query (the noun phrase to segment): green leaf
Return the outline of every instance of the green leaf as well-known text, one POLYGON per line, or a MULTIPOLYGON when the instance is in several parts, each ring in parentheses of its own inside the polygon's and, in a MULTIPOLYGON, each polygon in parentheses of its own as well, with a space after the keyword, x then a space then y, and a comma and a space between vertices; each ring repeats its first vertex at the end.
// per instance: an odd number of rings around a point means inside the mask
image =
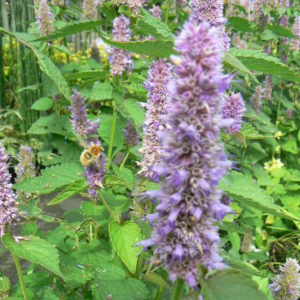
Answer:
POLYGON ((259 81, 257 79, 251 72, 239 59, 227 52, 225 52, 224 59, 224 65, 229 68, 237 70, 247 74, 257 83, 259 83, 259 81))
POLYGON ((91 71, 77 72, 64 75, 66 80, 70 81, 80 79, 95 79, 100 80, 105 79, 106 76, 106 72, 101 70, 95 70, 91 71))
POLYGON ((26 178, 21 182, 14 185, 15 188, 19 191, 30 193, 34 193, 47 194, 52 192, 58 189, 71 184, 78 180, 82 179, 82 173, 83 169, 81 165, 76 163, 65 163, 67 164, 58 165, 49 167, 43 170, 41 176, 32 178, 26 178))
POLYGON ((48 201, 47 206, 56 205, 63 202, 68 199, 69 199, 75 195, 87 189, 88 188, 88 184, 86 180, 85 179, 81 179, 72 183, 66 187, 54 198, 49 202, 48 201))
POLYGON ((53 80, 62 94, 68 99, 70 98, 70 94, 68 85, 65 79, 60 71, 51 60, 50 58, 27 41, 23 40, 24 35, 16 33, 16 34, 12 33, 1 27, 0 28, 0 32, 7 34, 15 38, 19 42, 31 49, 37 58, 40 68, 49 78, 53 80))
POLYGON ((145 284, 139 280, 132 278, 126 279, 124 271, 118 267, 114 265, 110 264, 103 264, 96 268, 94 282, 92 286, 92 291, 94 299, 99 300, 106 300, 108 296, 112 296, 112 300, 142 300, 147 299, 149 293, 145 284))
POLYGON ((142 125, 144 124, 145 114, 140 103, 137 100, 129 98, 124 101, 117 97, 115 97, 116 102, 118 109, 123 116, 125 118, 130 120, 138 131, 142 131, 142 125))
POLYGON ((268 24, 266 28, 270 30, 274 33, 279 36, 290 38, 295 38, 295 37, 289 28, 287 28, 277 24, 268 24))
POLYGON ((241 131, 241 133, 245 138, 250 139, 261 139, 265 137, 259 133, 250 123, 243 123, 241 131))
POLYGON ((224 300, 222 299, 231 300, 247 300, 251 299, 260 300, 267 300, 267 296, 263 292, 259 290, 257 283, 253 281, 251 277, 240 272, 236 270, 223 270, 218 272, 211 276, 208 280, 204 282, 203 290, 202 292, 205 300, 224 300))
POLYGON ((85 21, 75 22, 66 26, 62 27, 58 29, 54 32, 34 40, 37 41, 48 41, 57 39, 70 35, 90 30, 91 29, 96 28, 100 25, 102 25, 106 23, 102 20, 93 20, 89 21, 85 21))
POLYGON ((239 49, 233 48, 230 50, 230 54, 237 58, 247 67, 251 70, 263 72, 263 73, 281 76, 283 78, 290 81, 295 81, 300 82, 300 75, 295 72, 282 62, 278 59, 269 55, 258 50, 239 49))
POLYGON ((84 216, 87 217, 94 219, 96 222, 97 220, 98 225, 101 226, 105 224, 109 221, 109 214, 107 210, 104 206, 97 206, 89 202, 82 202, 81 207, 82 211, 84 216))
POLYGON ((31 128, 29 129, 27 133, 30 134, 35 134, 40 135, 45 134, 49 134, 51 133, 60 135, 65 137, 66 136, 70 137, 74 136, 72 126, 69 120, 68 116, 62 115, 58 115, 54 113, 48 116, 43 116, 39 118, 36 122, 32 124, 31 128))
POLYGON ((224 177, 219 186, 224 191, 228 194, 228 196, 238 201, 243 205, 246 206, 248 205, 253 207, 264 213, 267 213, 284 218, 294 220, 299 220, 299 218, 287 212, 279 206, 274 203, 273 198, 267 195, 265 191, 254 184, 252 178, 241 173, 235 172, 231 172, 228 176, 224 177))
POLYGON ((298 154, 299 150, 297 146, 297 143, 295 138, 294 137, 290 137, 292 138, 288 138, 290 139, 282 145, 282 149, 287 152, 294 154, 298 154))
POLYGON ((233 16, 235 17, 230 17, 228 20, 230 26, 235 29, 242 32, 254 32, 255 30, 253 25, 255 25, 248 20, 244 18, 240 17, 237 17, 233 16))
POLYGON ((156 41, 152 41, 146 40, 146 41, 124 42, 119 42, 111 40, 108 39, 103 36, 102 37, 103 41, 109 45, 118 48, 129 51, 154 57, 168 57, 171 55, 176 53, 173 48, 174 44, 173 40, 156 41))
POLYGON ((34 236, 30 236, 24 240, 19 241, 21 242, 16 243, 10 235, 5 235, 2 237, 2 241, 5 247, 11 252, 17 256, 40 266, 61 277, 62 275, 61 271, 59 267, 59 262, 58 253, 54 246, 50 243, 38 237, 34 236))
POLYGON ((89 95, 89 97, 92 101, 96 101, 107 100, 112 99, 112 94, 113 88, 109 81, 104 81, 106 82, 96 82, 93 86, 93 88, 89 95))
POLYGON ((267 276, 263 273, 257 270, 252 264, 245 262, 242 261, 237 258, 234 257, 227 252, 226 251, 222 251, 222 256, 229 264, 232 268, 239 270, 246 274, 251 275, 263 277, 267 276))
POLYGON ((31 109, 41 111, 45 111, 51 109, 53 105, 53 100, 49 98, 45 97, 43 98, 41 98, 34 102, 32 106, 31 105, 31 109))
POLYGON ((167 25, 151 15, 147 10, 143 9, 142 10, 137 20, 137 27, 138 27, 140 31, 146 35, 150 35, 155 38, 161 40, 166 40, 164 39, 170 40, 174 39, 174 36, 167 25))
POLYGON ((135 273, 137 264, 138 255, 141 249, 141 246, 138 247, 134 245, 141 240, 141 236, 140 229, 136 223, 130 221, 121 225, 117 223, 112 223, 109 227, 109 234, 113 249, 115 250, 123 262, 127 267, 131 273, 135 273))

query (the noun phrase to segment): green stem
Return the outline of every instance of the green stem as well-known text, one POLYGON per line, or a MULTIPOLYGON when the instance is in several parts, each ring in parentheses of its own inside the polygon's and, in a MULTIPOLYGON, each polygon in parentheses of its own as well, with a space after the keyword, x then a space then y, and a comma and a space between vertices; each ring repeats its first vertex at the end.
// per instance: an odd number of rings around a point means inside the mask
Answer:
POLYGON ((101 193, 99 193, 100 198, 103 204, 111 216, 114 221, 114 222, 119 223, 120 223, 119 219, 118 221, 110 207, 106 201, 101 193))
POLYGON ((85 35, 84 43, 82 47, 82 55, 84 55, 87 48, 87 44, 89 33, 88 31, 85 35))
POLYGON ((164 288, 162 286, 158 289, 155 300, 161 300, 162 298, 162 296, 164 288))
POLYGON ((172 300, 180 300, 181 298, 182 291, 184 286, 184 281, 181 279, 177 279, 177 280, 174 285, 173 288, 171 299, 172 300))
POLYGON ((23 294, 25 300, 28 300, 28 297, 26 291, 24 280, 20 264, 18 257, 17 255, 16 257, 16 255, 12 253, 13 258, 15 263, 18 275, 21 287, 23 294))
POLYGON ((277 129, 280 122, 279 120, 280 116, 280 110, 282 101, 283 89, 281 89, 281 91, 278 105, 277 112, 276 125, 276 127, 277 129))
POLYGON ((167 7, 165 17, 165 23, 168 24, 169 13, 170 9, 170 2, 172 1, 168 0, 167 1, 167 7))
POLYGON ((113 146, 115 133, 117 118, 117 111, 115 107, 114 108, 113 113, 112 128, 110 137, 108 153, 107 158, 107 171, 109 171, 111 165, 111 161, 113 146))
POLYGON ((120 172, 122 170, 129 156, 130 152, 129 149, 128 151, 120 166, 120 172))

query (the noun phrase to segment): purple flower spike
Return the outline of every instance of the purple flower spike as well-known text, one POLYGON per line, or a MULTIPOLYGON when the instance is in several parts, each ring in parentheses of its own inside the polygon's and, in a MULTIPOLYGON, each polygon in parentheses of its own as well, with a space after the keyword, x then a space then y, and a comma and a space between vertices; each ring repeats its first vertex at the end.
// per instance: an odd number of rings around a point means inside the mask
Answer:
POLYGON ((33 156, 32 149, 31 147, 26 147, 22 145, 21 146, 19 152, 19 156, 18 158, 19 162, 15 169, 17 176, 17 182, 21 182, 24 178, 28 178, 33 177, 36 175, 35 170, 34 160, 33 156))
POLYGON ((272 284, 269 285, 275 300, 298 300, 300 296, 300 267, 296 259, 289 258, 282 267, 280 265, 280 273, 272 279, 272 284))
POLYGON ((97 17, 97 6, 99 5, 99 1, 97 0, 84 0, 83 4, 83 8, 84 16, 89 19, 96 19, 97 17))
POLYGON ((160 165, 161 150, 158 135, 158 131, 164 131, 167 127, 165 120, 167 99, 167 88, 170 78, 170 65, 163 60, 152 62, 148 75, 148 80, 145 84, 145 87, 148 91, 146 120, 144 126, 144 137, 143 146, 141 150, 143 157, 141 164, 141 169, 139 173, 149 179, 157 181, 158 177, 156 173, 153 169, 153 165, 160 165))
POLYGON ((218 229, 215 224, 216 220, 220 221, 230 210, 226 204, 221 202, 223 193, 218 189, 218 183, 231 164, 225 157, 223 145, 219 142, 220 136, 220 128, 223 124, 221 115, 224 87, 228 86, 228 76, 222 75, 222 53, 215 28, 211 27, 206 21, 198 26, 189 21, 175 41, 175 50, 179 53, 179 57, 173 57, 175 77, 169 85, 168 96, 168 104, 166 120, 169 128, 161 133, 162 160, 159 173, 162 177, 162 186, 153 196, 159 202, 156 208, 157 217, 153 222, 154 227, 150 241, 146 244, 154 246, 154 255, 160 260, 169 271, 171 280, 181 278, 194 289, 197 285, 198 267, 201 263, 210 270, 224 267, 223 261, 218 252, 218 244, 219 240, 218 229))
POLYGON ((241 94, 239 93, 233 93, 229 96, 224 96, 225 100, 225 103, 222 112, 222 117, 225 119, 230 119, 234 120, 234 123, 227 129, 228 133, 233 134, 240 131, 241 127, 243 114, 246 110, 244 102, 241 94))
POLYGON ((48 5, 48 1, 46 0, 41 0, 39 5, 38 16, 37 18, 40 26, 40 34, 43 36, 51 33, 54 31, 53 22, 53 16, 48 5))
POLYGON ((291 40, 290 49, 293 51, 299 51, 300 37, 300 17, 296 17, 294 21, 293 28, 292 27, 292 32, 296 38, 291 40))
POLYGON ((6 229, 6 225, 11 224, 16 224, 19 220, 19 215, 18 210, 16 206, 16 196, 13 190, 12 185, 10 181, 11 177, 8 171, 7 158, 4 147, 0 143, 0 238, 4 234, 6 229))
POLYGON ((153 17, 155 17, 155 18, 160 20, 161 18, 161 14, 162 14, 161 10, 159 6, 154 5, 149 11, 150 11, 153 17))
POLYGON ((125 136, 125 143, 129 148, 134 147, 138 145, 140 141, 139 135, 133 124, 128 120, 126 127, 123 130, 123 132, 125 136))
POLYGON ((77 92, 71 96, 73 103, 72 112, 73 118, 72 122, 74 131, 77 133, 80 143, 85 149, 81 156, 81 161, 85 167, 84 174, 88 181, 89 187, 89 194, 92 199, 97 200, 97 190, 102 187, 103 178, 106 172, 106 162, 105 155, 102 150, 100 141, 98 135, 99 122, 95 121, 94 122, 87 119, 87 115, 85 101, 81 94, 77 92), (91 159, 90 163, 85 163, 84 154, 87 151, 88 158, 91 159), (96 151, 94 154, 93 150, 96 151))
POLYGON ((230 41, 225 31, 225 20, 223 17, 223 0, 210 1, 204 0, 191 0, 190 5, 192 9, 191 21, 195 23, 195 24, 199 24, 204 21, 209 22, 211 26, 216 27, 217 37, 223 45, 223 49, 227 51, 230 47, 230 41))
POLYGON ((272 77, 271 75, 267 75, 265 79, 264 92, 264 98, 269 101, 272 101, 272 77))
MULTIPOLYGON (((124 50, 116 48, 112 48, 111 54, 109 58, 110 65, 112 74, 115 76, 117 75, 121 76, 123 72, 129 73, 132 69, 133 65, 130 53, 124 50)), ((114 19, 113 24, 114 27, 113 32, 113 40, 120 42, 126 42, 130 41, 131 33, 129 28, 130 20, 123 15, 119 17, 114 19)))

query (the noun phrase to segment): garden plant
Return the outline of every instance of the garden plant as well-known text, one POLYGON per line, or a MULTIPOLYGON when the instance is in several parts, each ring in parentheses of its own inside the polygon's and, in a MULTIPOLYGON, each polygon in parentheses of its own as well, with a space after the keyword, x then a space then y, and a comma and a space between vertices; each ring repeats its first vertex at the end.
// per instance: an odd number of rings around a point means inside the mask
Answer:
POLYGON ((300 300, 300 65, 300 0, 0 0, 0 299, 74 300, 78 299, 105 300, 300 300))

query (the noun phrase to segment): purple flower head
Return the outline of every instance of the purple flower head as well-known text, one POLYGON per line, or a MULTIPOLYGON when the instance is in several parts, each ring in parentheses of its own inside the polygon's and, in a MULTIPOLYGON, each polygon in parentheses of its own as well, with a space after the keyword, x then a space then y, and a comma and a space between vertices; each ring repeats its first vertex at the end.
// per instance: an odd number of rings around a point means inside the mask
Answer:
POLYGON ((291 40, 290 49, 293 51, 299 51, 300 37, 300 17, 296 17, 294 21, 293 28, 292 27, 292 32, 296 38, 291 40))
MULTIPOLYGON (((133 65, 130 53, 124 50, 116 48, 112 48, 111 53, 109 59, 111 71, 114 76, 118 75, 122 75, 123 72, 129 73, 132 69, 133 65)), ((130 41, 131 33, 129 26, 131 21, 123 15, 119 17, 114 19, 113 24, 114 27, 113 32, 113 41, 124 42, 130 41)))
POLYGON ((154 5, 149 11, 150 11, 153 17, 155 17, 155 18, 160 20, 161 18, 161 14, 162 14, 161 10, 159 6, 154 5))
POLYGON ((11 224, 16 224, 19 220, 19 215, 18 210, 16 206, 15 199, 16 201, 16 196, 13 190, 12 185, 10 181, 11 177, 8 171, 7 158, 4 147, 0 143, 0 238, 4 234, 6 229, 6 225, 11 224))
POLYGON ((264 99, 269 100, 267 101, 272 101, 272 77, 271 75, 267 75, 265 79, 264 92, 264 99))
POLYGON ((216 27, 217 37, 223 45, 223 50, 229 50, 230 45, 230 41, 225 31, 225 25, 224 27, 225 20, 223 17, 223 0, 210 1, 204 0, 191 0, 190 5, 192 9, 191 21, 196 24, 200 24, 201 22, 206 21, 210 23, 210 25, 216 27))
POLYGON ((40 28, 40 34, 43 36, 53 32, 54 31, 53 22, 53 16, 48 5, 48 4, 47 0, 41 0, 39 4, 38 16, 37 18, 39 22, 40 28))
POLYGON ((86 136, 87 132, 88 122, 86 108, 85 101, 84 97, 81 96, 79 92, 75 92, 71 97, 72 103, 73 101, 72 112, 73 119, 72 122, 73 128, 79 137, 83 137, 86 136))
POLYGON ((64 4, 64 0, 52 0, 51 2, 53 6, 56 6, 63 7, 65 3, 64 4))
POLYGON ((28 147, 21 145, 18 158, 19 162, 15 169, 17 176, 17 181, 20 182, 25 178, 28 178, 33 177, 36 175, 35 170, 34 159, 31 147, 28 147))
POLYGON ((186 6, 187 2, 186 0, 176 0, 176 6, 179 7, 184 8, 186 6))
POLYGON ((84 0, 83 4, 83 8, 84 16, 89 19, 96 19, 97 17, 97 6, 99 5, 99 1, 97 0, 84 0))
POLYGON ((161 151, 162 155, 160 170, 162 181, 161 187, 154 195, 158 202, 156 209, 158 216, 153 225, 154 229, 150 241, 146 244, 154 246, 154 254, 164 265, 169 271, 171 281, 181 277, 192 287, 197 287, 198 267, 201 263, 210 270, 224 267, 222 259, 218 253, 218 243, 220 239, 215 224, 216 220, 220 220, 230 211, 227 205, 221 202, 222 193, 218 188, 218 182, 225 173, 230 165, 224 154, 224 146, 219 142, 220 134, 220 128, 224 125, 221 117, 222 103, 222 96, 224 89, 228 84, 228 77, 222 74, 222 53, 215 28, 211 27, 209 23, 205 22, 197 25, 189 21, 175 41, 175 50, 179 53, 179 57, 173 57, 175 77, 169 85, 168 96, 168 104, 166 120, 169 128, 161 133, 161 151))
POLYGON ((300 296, 300 267, 296 259, 289 258, 282 267, 280 265, 280 273, 272 279, 272 284, 269 285, 275 300, 298 300, 300 296))
POLYGON ((125 137, 125 143, 130 149, 130 147, 134 147, 138 145, 140 141, 139 135, 133 124, 128 120, 127 123, 126 127, 123 130, 125 137))
POLYGON ((152 167, 160 164, 161 149, 158 135, 158 131, 163 131, 167 128, 165 120, 167 100, 167 89, 170 78, 170 65, 163 60, 159 60, 152 63, 148 74, 148 79, 144 86, 148 90, 146 119, 144 126, 144 135, 143 146, 141 150, 143 157, 141 164, 141 170, 139 173, 149 179, 157 181, 158 177, 152 167))
POLYGON ((250 104, 253 109, 257 112, 259 112, 260 109, 262 105, 261 99, 262 97, 262 88, 261 86, 257 86, 255 92, 252 97, 250 101, 250 104))
POLYGON ((84 98, 77 91, 71 98, 73 102, 72 111, 73 118, 72 122, 74 131, 76 132, 79 138, 81 145, 85 148, 84 152, 88 151, 92 154, 90 149, 94 148, 98 149, 97 154, 99 153, 99 156, 93 157, 91 163, 87 164, 84 164, 85 168, 84 175, 88 180, 90 197, 95 200, 97 199, 97 193, 98 189, 102 187, 103 178, 106 172, 106 162, 105 155, 101 149, 101 143, 98 136, 99 121, 91 121, 87 119, 87 114, 86 109, 85 102, 84 98))
POLYGON ((242 122, 243 114, 246 110, 244 101, 243 100, 242 95, 239 93, 233 93, 229 96, 225 95, 224 98, 225 98, 225 102, 223 107, 222 114, 223 119, 230 119, 234 120, 234 123, 226 130, 231 134, 233 134, 240 131, 242 122))
POLYGON ((126 6, 129 7, 132 12, 133 16, 137 16, 139 13, 144 4, 145 4, 146 0, 126 0, 126 6))

